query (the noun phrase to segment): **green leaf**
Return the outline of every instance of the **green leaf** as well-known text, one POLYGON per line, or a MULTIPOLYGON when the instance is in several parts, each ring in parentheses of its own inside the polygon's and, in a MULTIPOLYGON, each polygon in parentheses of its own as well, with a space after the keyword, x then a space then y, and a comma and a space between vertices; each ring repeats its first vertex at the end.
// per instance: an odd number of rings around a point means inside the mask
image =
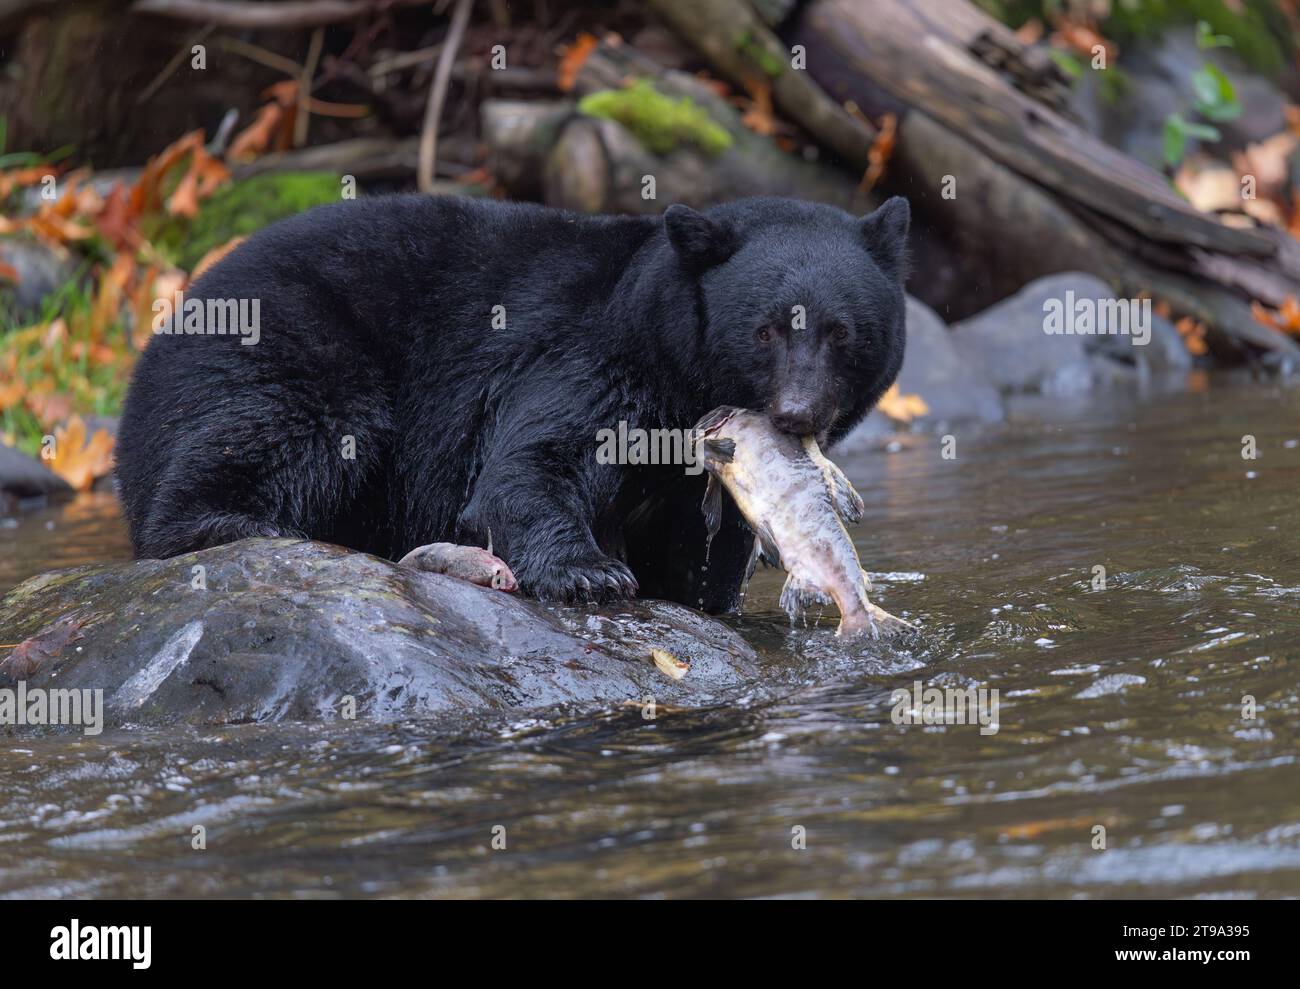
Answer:
POLYGON ((1165 122, 1163 132, 1163 153, 1166 164, 1171 168, 1176 167, 1181 162, 1186 150, 1187 134, 1187 122, 1178 113, 1170 115, 1165 122))
POLYGON ((1206 50, 1221 47, 1232 47, 1236 44, 1231 36, 1215 34, 1211 25, 1206 20, 1197 20, 1197 45, 1199 49, 1206 50))
POLYGON ((1220 131, 1213 126, 1196 123, 1185 123, 1184 132, 1186 137, 1200 141, 1210 143, 1218 142, 1222 136, 1220 131))

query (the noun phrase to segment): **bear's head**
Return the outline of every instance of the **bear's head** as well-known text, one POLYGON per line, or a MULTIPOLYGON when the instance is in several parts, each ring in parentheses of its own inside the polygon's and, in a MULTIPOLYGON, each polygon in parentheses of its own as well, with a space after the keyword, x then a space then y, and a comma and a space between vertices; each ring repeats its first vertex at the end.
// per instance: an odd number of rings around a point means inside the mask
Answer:
POLYGON ((702 325, 702 360, 709 363, 713 405, 735 405, 767 412, 777 427, 792 434, 838 439, 864 416, 895 380, 902 363, 905 340, 906 239, 911 216, 907 201, 897 196, 860 219, 833 207, 787 199, 751 199, 725 204, 700 212, 675 204, 663 216, 668 239, 683 268, 698 281, 702 325))

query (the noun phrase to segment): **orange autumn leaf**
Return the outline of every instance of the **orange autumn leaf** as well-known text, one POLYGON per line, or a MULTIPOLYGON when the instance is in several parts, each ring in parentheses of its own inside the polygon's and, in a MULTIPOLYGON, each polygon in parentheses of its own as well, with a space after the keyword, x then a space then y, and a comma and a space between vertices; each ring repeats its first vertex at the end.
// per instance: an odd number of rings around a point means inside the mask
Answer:
POLYGON ((283 80, 267 88, 262 95, 271 100, 259 110, 253 122, 232 140, 226 154, 227 161, 245 163, 253 160, 270 150, 284 150, 291 146, 300 91, 298 82, 291 80, 283 80))
POLYGON ((1188 352, 1195 356, 1200 356, 1208 353, 1208 347, 1205 339, 1207 330, 1205 326, 1190 316, 1183 316, 1175 325, 1188 352))
MULTIPOLYGON (((1008 838, 1019 839, 1034 839, 1048 833, 1063 830, 1075 830, 1088 828, 1097 822, 1093 817, 1083 816, 1082 817, 1033 820, 1003 828, 1001 833, 1008 838)), ((1101 821, 1108 826, 1113 826, 1114 818, 1108 818, 1101 821)))
POLYGON ((71 414, 72 406, 71 398, 67 395, 55 393, 49 390, 49 386, 43 383, 39 388, 29 388, 23 399, 25 405, 43 427, 47 427, 53 423, 66 418, 71 414))
POLYGON ((204 131, 198 130, 186 134, 148 160, 140 177, 132 188, 127 208, 129 215, 137 217, 154 209, 162 200, 162 186, 165 176, 196 146, 203 142, 204 131))
POLYGON ((868 153, 869 165, 859 185, 859 191, 864 193, 872 189, 882 176, 886 166, 896 147, 897 117, 892 113, 885 113, 881 119, 877 135, 868 153))
POLYGON ((1031 17, 1014 32, 1018 40, 1025 45, 1035 45, 1041 40, 1045 30, 1043 22, 1038 17, 1031 17))
POLYGON ((9 264, 4 262, 0 262, 0 279, 14 285, 19 282, 19 274, 16 268, 9 264))
POLYGON ((7 198, 15 189, 31 186, 43 181, 48 176, 57 176, 59 169, 49 165, 44 164, 0 173, 0 199, 7 198))
POLYGON ((587 32, 581 32, 572 44, 562 47, 562 54, 557 71, 557 85, 562 92, 569 92, 573 90, 580 72, 591 53, 595 50, 599 43, 595 36, 587 32))
POLYGON ((130 195, 123 182, 115 182, 102 207, 94 218, 95 225, 101 235, 116 250, 137 249, 140 245, 142 238, 135 225, 137 217, 132 214, 130 206, 130 195))
POLYGON ((170 215, 191 218, 197 217, 200 201, 209 197, 219 186, 230 178, 230 172, 221 161, 209 154, 205 146, 199 145, 192 153, 189 166, 167 203, 167 210, 170 215))
POLYGON ((1289 104, 1284 107, 1284 116, 1290 129, 1296 136, 1300 137, 1300 105, 1289 104))
POLYGON ((1300 336, 1300 303, 1295 296, 1287 296, 1277 311, 1270 310, 1257 301, 1252 301, 1251 306, 1252 317, 1258 322, 1270 328, 1289 335, 1300 336))
POLYGON ((766 136, 774 136, 779 126, 774 114, 771 84, 766 80, 752 77, 745 80, 745 88, 751 101, 742 116, 742 124, 753 132, 766 136))
POLYGON ((118 317, 123 296, 127 286, 135 272, 135 260, 130 254, 120 253, 115 258, 107 272, 102 275, 90 315, 89 331, 92 342, 97 343, 103 339, 105 331, 118 317))
POLYGON ((26 384, 21 380, 15 380, 11 382, 0 384, 0 414, 14 407, 23 400, 26 394, 26 384))
POLYGON ((1109 65, 1117 53, 1117 48, 1114 43, 1106 39, 1093 27, 1084 23, 1073 21, 1068 18, 1062 18, 1057 24, 1050 40, 1056 46, 1071 49, 1077 54, 1089 58, 1093 57, 1095 47, 1099 46, 1105 50, 1106 65, 1109 65))
POLYGON ((901 394, 895 382, 880 400, 877 405, 878 409, 891 419, 897 422, 907 423, 919 416, 925 415, 929 410, 928 404, 917 394, 901 394))
POLYGON ((73 416, 65 426, 55 429, 55 456, 48 466, 78 491, 88 491, 97 478, 106 476, 112 468, 112 455, 114 440, 105 430, 100 429, 87 441, 85 424, 79 416, 73 416))

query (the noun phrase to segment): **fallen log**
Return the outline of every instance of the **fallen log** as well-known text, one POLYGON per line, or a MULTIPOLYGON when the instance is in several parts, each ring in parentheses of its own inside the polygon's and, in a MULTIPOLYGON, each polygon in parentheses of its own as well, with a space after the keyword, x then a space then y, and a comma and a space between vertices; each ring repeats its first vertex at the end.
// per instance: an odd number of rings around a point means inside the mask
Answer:
POLYGON ((251 30, 292 29, 330 25, 357 19, 367 14, 387 7, 420 5, 424 0, 390 0, 382 5, 368 0, 285 0, 281 2, 249 2, 245 0, 135 0, 130 12, 156 15, 187 21, 251 30))
POLYGON ((725 131, 726 150, 706 150, 683 140, 667 151, 651 149, 635 132, 616 120, 582 113, 574 101, 485 101, 482 110, 482 132, 490 152, 489 169, 511 194, 523 198, 539 198, 550 205, 590 212, 656 213, 675 201, 699 207, 742 196, 765 195, 801 196, 858 211, 870 208, 871 200, 858 194, 854 175, 823 161, 810 161, 781 149, 772 138, 750 131, 735 108, 691 74, 665 70, 629 46, 600 45, 585 61, 574 86, 577 96, 623 91, 637 80, 652 84, 656 94, 671 100, 688 100, 703 118, 725 131), (653 177, 653 196, 647 196, 648 179, 653 177))
MULTIPOLYGON (((1160 174, 1088 134, 1059 112, 1059 79, 1012 33, 965 0, 812 0, 784 24, 784 44, 806 47, 809 71, 800 74, 843 105, 853 104, 871 118, 889 111, 899 116, 898 139, 887 190, 909 194, 922 222, 948 238, 1000 298, 1037 276, 1068 268, 1091 271, 1128 296, 1147 291, 1210 323, 1212 344, 1223 354, 1240 352, 1247 343, 1291 360, 1300 359, 1300 345, 1251 318, 1251 299, 1276 308, 1289 296, 1300 296, 1300 248, 1280 230, 1232 228, 1184 201, 1160 174)), ((683 25, 718 24, 745 0, 653 0, 653 6, 724 75, 734 72, 734 55, 718 51, 719 44, 683 30, 683 25)), ((948 298, 927 297, 924 283, 915 288, 930 305, 957 317, 970 307, 969 284, 955 280, 948 298)), ((783 99, 782 109, 832 148, 815 117, 804 119, 783 99)))

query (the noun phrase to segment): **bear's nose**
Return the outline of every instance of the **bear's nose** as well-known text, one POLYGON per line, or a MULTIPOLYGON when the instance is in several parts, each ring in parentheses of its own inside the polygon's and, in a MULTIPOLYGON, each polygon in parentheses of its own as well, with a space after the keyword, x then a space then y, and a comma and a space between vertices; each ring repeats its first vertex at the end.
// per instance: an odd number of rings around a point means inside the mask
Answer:
POLYGON ((770 417, 773 424, 779 431, 798 436, 810 435, 815 432, 813 411, 809 405, 795 401, 782 401, 772 412, 770 417))

